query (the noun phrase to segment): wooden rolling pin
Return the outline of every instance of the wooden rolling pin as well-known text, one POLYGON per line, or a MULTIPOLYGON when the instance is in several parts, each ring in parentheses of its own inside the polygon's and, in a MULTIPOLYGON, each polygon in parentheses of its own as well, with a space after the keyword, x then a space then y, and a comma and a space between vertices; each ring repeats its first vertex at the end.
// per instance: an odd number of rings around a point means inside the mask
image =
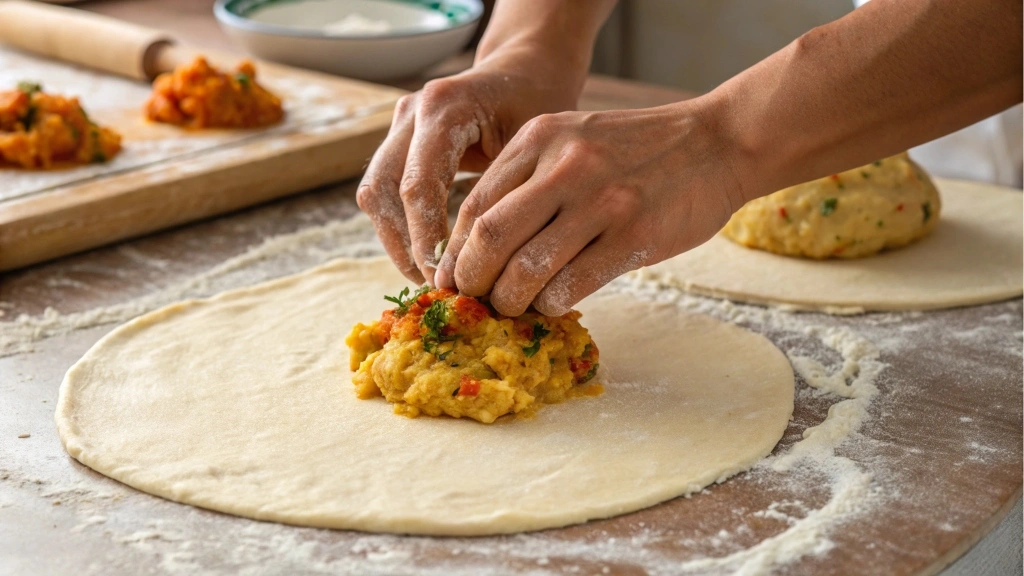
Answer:
MULTIPOLYGON (((74 9, 20 0, 0 0, 0 43, 52 58, 74 63, 131 78, 149 81, 161 73, 172 70, 179 64, 190 61, 197 53, 193 50, 177 45, 169 35, 161 31, 74 9)), ((222 60, 213 54, 212 61, 222 60)))

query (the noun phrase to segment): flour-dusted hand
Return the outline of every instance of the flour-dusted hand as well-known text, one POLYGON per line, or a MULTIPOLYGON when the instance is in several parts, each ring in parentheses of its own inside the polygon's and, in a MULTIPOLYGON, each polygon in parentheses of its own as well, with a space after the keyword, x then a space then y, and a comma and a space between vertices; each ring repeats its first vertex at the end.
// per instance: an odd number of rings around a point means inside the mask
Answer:
POLYGON ((499 312, 515 317, 532 304, 545 315, 563 315, 577 302, 622 273, 666 259, 703 243, 720 229, 745 198, 727 146, 714 127, 714 104, 706 98, 645 110, 588 113, 572 112, 537 117, 526 125, 499 156, 464 203, 435 278, 440 287, 456 286, 469 296, 491 293, 491 302, 499 312))
POLYGON ((402 98, 397 105, 391 130, 371 161, 357 192, 358 205, 370 216, 386 251, 404 275, 414 282, 433 282, 437 246, 447 238, 447 194, 458 170, 483 171, 528 120, 542 114, 573 109, 586 77, 593 40, 613 2, 587 2, 523 0, 499 5, 477 53, 475 67, 461 74, 428 82, 422 90, 402 98))

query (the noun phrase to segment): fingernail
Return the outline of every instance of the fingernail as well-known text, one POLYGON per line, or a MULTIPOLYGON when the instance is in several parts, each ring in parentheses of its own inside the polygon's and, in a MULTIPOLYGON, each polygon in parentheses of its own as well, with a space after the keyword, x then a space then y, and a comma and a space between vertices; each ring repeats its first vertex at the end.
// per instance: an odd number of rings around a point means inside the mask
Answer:
POLYGON ((422 270, 423 275, 426 283, 433 288, 437 288, 436 282, 434 282, 436 271, 435 269, 429 266, 425 266, 422 270))
POLYGON ((439 268, 440 269, 435 270, 434 277, 433 276, 434 285, 438 288, 454 288, 450 275, 444 270, 439 268))

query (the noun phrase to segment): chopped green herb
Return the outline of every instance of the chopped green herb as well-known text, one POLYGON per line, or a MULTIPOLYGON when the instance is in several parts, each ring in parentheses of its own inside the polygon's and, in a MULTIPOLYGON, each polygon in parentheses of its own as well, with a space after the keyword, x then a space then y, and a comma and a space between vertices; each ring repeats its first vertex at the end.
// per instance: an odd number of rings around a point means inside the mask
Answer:
POLYGON ((922 204, 923 218, 923 222, 928 222, 931 217, 931 207, 930 202, 926 202, 922 204))
POLYGON ((459 392, 461 389, 461 385, 458 385, 451 395, 453 397, 457 396, 459 392))
POLYGON ((240 72, 235 75, 236 81, 244 88, 248 88, 251 81, 251 79, 248 74, 240 72))
POLYGON ((549 359, 549 364, 552 365, 556 364, 555 363, 555 360, 552 358, 549 359))
POLYGON ((876 167, 881 167, 882 165, 882 161, 880 160, 876 161, 872 164, 876 167))
POLYGON ((17 83, 17 90, 26 94, 31 95, 38 92, 42 92, 42 87, 39 83, 26 81, 21 81, 17 83))
POLYGON ((409 287, 404 287, 397 296, 389 296, 385 295, 384 300, 397 304, 400 312, 404 312, 407 308, 406 297, 409 293, 409 287))
POLYGON ((67 124, 72 136, 76 143, 80 140, 81 132, 75 125, 71 124, 67 124))
POLYGON ((865 171, 861 171, 861 174, 864 179, 870 179, 870 173, 869 173, 865 171))
POLYGON ((879 220, 876 222, 876 226, 879 228, 883 227, 884 223, 883 220, 879 220))
POLYGON ((95 129, 91 130, 92 142, 94 151, 90 162, 97 163, 101 163, 106 161, 107 159, 106 155, 102 151, 100 145, 100 135, 99 130, 95 129))
POLYGON ((837 202, 837 198, 828 198, 822 201, 820 208, 820 212, 822 216, 827 216, 831 214, 836 210, 838 201, 837 202))
POLYGON ((421 296, 429 291, 430 287, 425 285, 419 289, 409 297, 409 288, 405 287, 397 296, 384 296, 385 300, 396 304, 398 308, 396 311, 399 315, 404 315, 408 310, 409 305, 421 296))
MULTIPOLYGON (((457 339, 457 335, 445 335, 443 332, 447 325, 448 321, 448 310, 443 301, 438 300, 433 302, 424 314, 421 323, 428 331, 421 337, 423 344, 424 350, 435 355, 439 344, 457 339)), ((449 350, 438 357, 443 360, 453 350, 449 350)))
POLYGON ((457 363, 451 363, 450 366, 453 367, 457 367, 460 365, 457 363))
POLYGON ((584 383, 590 380, 595 376, 597 371, 599 367, 599 363, 595 363, 585 376, 579 380, 580 384, 584 383))
POLYGON ((523 351, 526 357, 531 357, 536 354, 539 350, 540 346, 540 341, 534 341, 531 345, 527 347, 523 347, 523 351))
POLYGON ((585 346, 581 355, 582 357, 586 357, 593 347, 593 343, 587 343, 585 346))
POLYGON ((526 357, 531 357, 539 351, 541 339, 550 334, 550 331, 545 328, 540 322, 534 324, 533 329, 533 333, 531 345, 522 349, 526 357))
POLYGON ((424 326, 428 329, 428 333, 435 337, 439 337, 441 333, 448 321, 448 311, 446 306, 443 301, 434 301, 424 314, 422 322, 424 326))
POLYGON ((37 108, 34 104, 30 104, 26 113, 19 120, 27 131, 32 128, 37 112, 37 108))

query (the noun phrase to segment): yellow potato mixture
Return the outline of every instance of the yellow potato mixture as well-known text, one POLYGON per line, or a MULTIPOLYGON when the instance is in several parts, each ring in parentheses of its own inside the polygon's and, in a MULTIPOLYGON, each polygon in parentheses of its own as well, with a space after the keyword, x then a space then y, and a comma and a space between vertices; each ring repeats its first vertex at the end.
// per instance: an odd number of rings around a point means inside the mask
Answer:
POLYGON ((927 174, 909 158, 906 152, 865 166, 788 188, 749 202, 734 214, 721 233, 741 245, 785 255, 813 258, 856 258, 907 245, 929 234, 937 224, 941 207, 938 192, 927 174))
POLYGON ((506 414, 529 414, 542 403, 558 403, 569 398, 601 394, 602 386, 588 383, 598 370, 598 350, 586 329, 579 324, 580 312, 572 311, 560 317, 549 317, 530 312, 515 318, 504 317, 479 300, 444 289, 429 291, 425 288, 411 295, 405 290, 397 297, 386 298, 397 305, 370 325, 357 324, 345 341, 350 349, 350 366, 358 397, 365 399, 382 396, 394 405, 395 413, 413 417, 418 415, 468 417, 487 424, 506 414))

